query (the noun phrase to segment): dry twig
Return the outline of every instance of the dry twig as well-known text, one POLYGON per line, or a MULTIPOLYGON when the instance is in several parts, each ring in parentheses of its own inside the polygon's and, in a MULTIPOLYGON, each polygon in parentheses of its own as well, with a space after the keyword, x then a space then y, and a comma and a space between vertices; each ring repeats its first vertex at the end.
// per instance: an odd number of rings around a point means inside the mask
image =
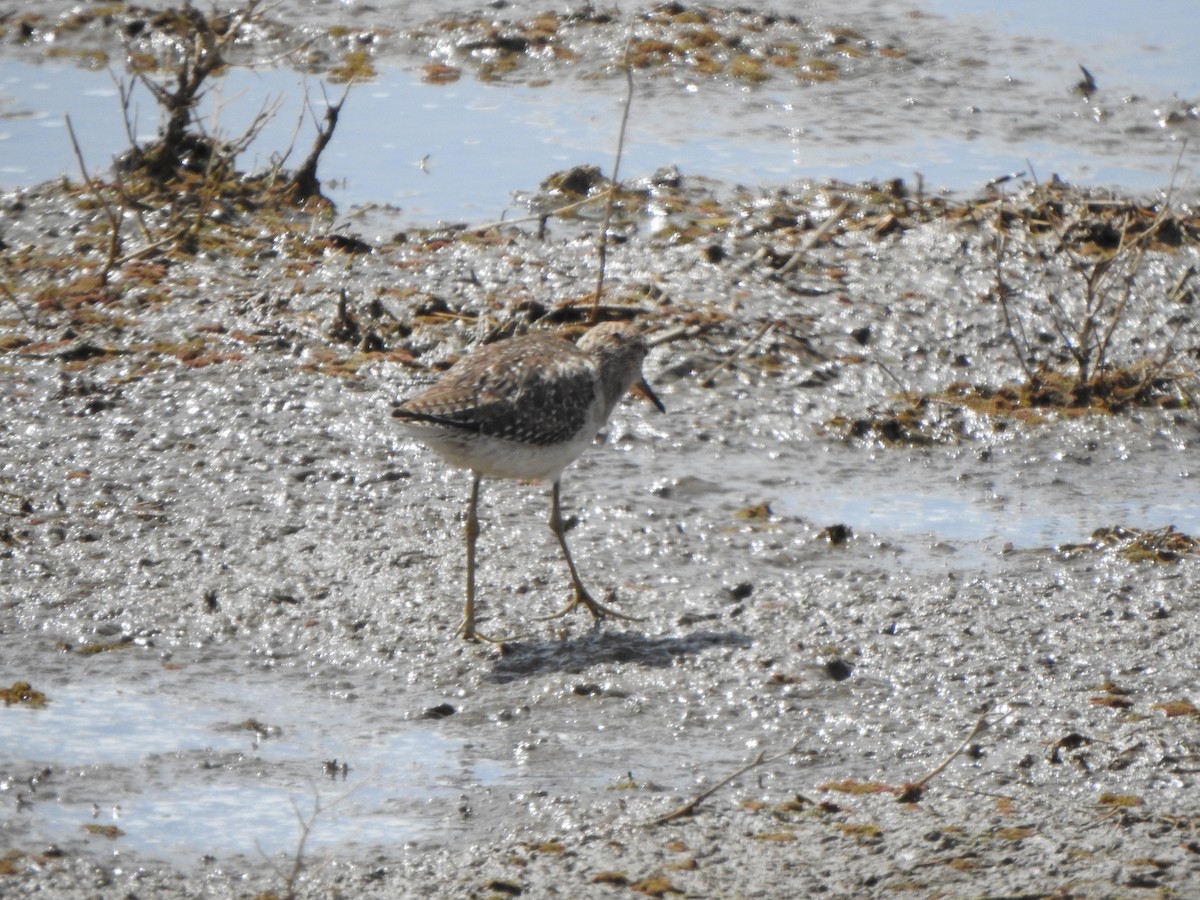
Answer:
POLYGON ((899 799, 906 802, 915 802, 924 792, 930 781, 947 769, 951 763, 967 749, 975 739, 987 729, 996 725, 1013 713, 1011 709, 991 723, 988 718, 997 707, 1007 703, 1024 690, 1023 686, 1004 699, 986 704, 984 708, 968 734, 952 752, 936 766, 920 779, 904 785, 900 792, 899 799))
POLYGON ((774 273, 776 277, 781 277, 792 271, 813 248, 821 240, 838 224, 840 223, 850 208, 850 201, 844 201, 815 229, 807 236, 804 242, 783 265, 774 273))
POLYGON ((1019 318, 1014 322, 1009 305, 1009 298, 1012 292, 1004 277, 1003 265, 1007 242, 1007 234, 1004 224, 1004 195, 1002 191, 997 198, 996 230, 997 236, 997 249, 994 278, 996 300, 1000 305, 1005 325, 1005 332, 1028 381, 1033 384, 1034 374, 1029 362, 1029 343, 1019 318))
POLYGON ((107 255, 99 276, 102 285, 107 285, 111 273, 118 265, 121 248, 121 218, 103 194, 97 183, 88 172, 78 140, 69 114, 65 118, 68 132, 76 159, 85 182, 101 206, 109 223, 110 230, 107 255))
POLYGON ((762 750, 755 758, 713 786, 703 791, 691 800, 684 804, 648 822, 648 826, 657 826, 681 818, 692 815, 699 804, 742 775, 760 766, 772 763, 796 753, 800 751, 799 740, 787 749, 768 758, 762 750))
POLYGON ((704 388, 712 387, 716 376, 729 367, 753 345, 763 339, 777 326, 778 322, 774 321, 768 321, 749 339, 740 346, 732 353, 711 369, 698 383, 704 388))
POLYGON ((504 218, 477 226, 473 226, 466 230, 472 233, 483 233, 500 227, 521 224, 534 221, 543 222, 551 217, 563 215, 570 213, 586 205, 607 199, 616 189, 615 185, 611 185, 607 189, 601 192, 567 204, 547 212, 541 212, 511 219, 504 218))
POLYGON ((590 318, 592 323, 598 322, 606 266, 608 229, 610 224, 615 197, 619 182, 619 170, 623 152, 626 130, 634 93, 634 84, 629 54, 632 37, 631 33, 626 41, 623 54, 622 65, 627 87, 625 101, 618 133, 618 139, 612 174, 610 179, 611 183, 607 196, 605 209, 598 236, 597 252, 598 264, 597 278, 590 318))
POLYGON ((7 278, 0 279, 0 291, 11 303, 26 326, 32 327, 34 323, 25 311, 15 293, 7 282, 7 278))
POLYGON ((371 780, 372 775, 339 795, 327 804, 323 804, 315 787, 313 787, 313 806, 311 814, 306 818, 293 798, 291 803, 300 831, 296 847, 291 860, 291 864, 286 871, 270 859, 256 839, 255 843, 256 849, 283 884, 284 892, 281 896, 286 900, 291 900, 296 897, 300 876, 308 866, 305 857, 306 846, 322 814, 341 804, 371 780))

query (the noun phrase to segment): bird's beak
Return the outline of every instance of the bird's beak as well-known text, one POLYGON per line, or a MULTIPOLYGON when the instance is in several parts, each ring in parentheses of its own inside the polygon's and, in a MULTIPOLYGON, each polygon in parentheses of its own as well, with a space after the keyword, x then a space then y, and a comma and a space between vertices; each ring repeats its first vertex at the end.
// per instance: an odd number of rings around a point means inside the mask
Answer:
POLYGON ((639 382, 635 384, 631 390, 655 406, 660 413, 666 413, 666 408, 644 377, 639 382))

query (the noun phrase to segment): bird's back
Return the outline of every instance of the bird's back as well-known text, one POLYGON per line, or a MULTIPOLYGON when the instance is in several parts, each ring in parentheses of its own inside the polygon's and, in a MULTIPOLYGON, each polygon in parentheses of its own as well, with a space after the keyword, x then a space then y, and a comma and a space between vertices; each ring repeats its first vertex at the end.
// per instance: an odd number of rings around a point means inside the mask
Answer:
POLYGON ((434 385, 399 404, 394 413, 412 433, 454 464, 498 477, 537 478, 554 476, 586 449, 603 423, 597 362, 570 342, 551 334, 525 335, 482 347, 456 362, 434 385))

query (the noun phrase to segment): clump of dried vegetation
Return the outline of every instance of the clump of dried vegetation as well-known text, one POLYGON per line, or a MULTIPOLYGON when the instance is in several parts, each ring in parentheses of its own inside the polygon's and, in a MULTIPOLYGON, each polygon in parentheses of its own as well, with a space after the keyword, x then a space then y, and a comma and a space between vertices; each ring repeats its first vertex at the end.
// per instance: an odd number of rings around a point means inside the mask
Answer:
MULTIPOLYGON (((897 400, 868 414, 826 423, 833 434, 889 445, 920 445, 955 442, 973 434, 972 414, 1002 431, 1013 421, 1032 423, 1096 413, 1115 414, 1138 408, 1177 410, 1195 408, 1196 350, 1182 345, 1180 339, 1193 319, 1195 267, 1181 263, 1172 277, 1163 279, 1172 266, 1161 264, 1200 244, 1200 215, 1173 206, 1169 190, 1159 201, 1147 202, 1096 195, 1056 182, 1034 185, 1017 199, 996 193, 956 206, 936 208, 935 215, 973 222, 990 243, 994 256, 992 286, 980 300, 994 308, 1019 376, 1001 385, 958 379, 936 393, 922 394, 901 387, 897 400), (1147 265, 1153 254, 1161 265, 1147 265)), ((886 220, 889 233, 925 219, 935 208, 923 203, 917 215, 898 210, 886 220)), ((960 358, 967 359, 972 350, 963 347, 960 358)))
POLYGON ((429 52, 432 60, 425 68, 425 81, 436 84, 455 82, 467 68, 484 80, 512 79, 527 75, 530 81, 542 81, 547 66, 583 68, 584 78, 603 75, 586 63, 617 58, 613 34, 628 31, 628 65, 652 77, 670 77, 685 80, 723 80, 740 84, 779 82, 807 83, 830 81, 860 73, 914 65, 905 48, 846 27, 819 27, 798 16, 753 10, 747 7, 722 8, 706 4, 666 2, 624 17, 609 10, 588 6, 569 12, 547 11, 526 19, 506 19, 489 14, 443 17, 430 22, 410 35, 429 52), (596 42, 607 45, 607 54, 589 52, 596 42))
POLYGON ((1200 239, 1200 222, 1173 209, 1169 192, 1156 204, 1089 199, 1051 185, 1037 188, 1023 205, 1007 202, 1003 195, 995 201, 996 265, 992 298, 1004 319, 1006 335, 1025 376, 1013 389, 993 391, 956 384, 949 393, 984 409, 1005 412, 1042 409, 1115 412, 1138 406, 1176 409, 1195 405, 1186 383, 1195 373, 1183 360, 1177 338, 1191 319, 1188 308, 1196 301, 1189 284, 1195 269, 1187 267, 1172 284, 1163 284, 1147 274, 1144 263, 1149 252, 1171 254, 1200 239), (1021 240, 1021 270, 1039 272, 1042 281, 1015 286, 1009 276, 1010 231, 1019 230, 1032 240, 1021 240), (1056 269, 1066 271, 1066 289, 1050 283, 1056 269), (1156 338, 1152 329, 1167 328, 1166 337, 1156 338))
POLYGON ((130 122, 131 90, 122 83, 122 105, 131 149, 121 159, 111 185, 125 208, 150 200, 153 206, 167 205, 171 213, 166 231, 174 244, 194 248, 198 231, 205 218, 218 220, 235 212, 328 203, 321 194, 317 171, 320 156, 332 138, 346 94, 333 104, 328 102, 309 155, 291 173, 282 169, 290 149, 266 172, 249 174, 238 171, 237 158, 254 142, 277 109, 268 101, 243 134, 230 138, 211 131, 199 113, 201 101, 214 82, 233 65, 229 58, 241 35, 259 24, 261 0, 249 0, 237 12, 204 14, 188 3, 160 14, 154 21, 164 39, 154 45, 163 48, 158 54, 129 53, 129 71, 134 83, 144 87, 158 104, 163 121, 156 139, 147 146, 139 145, 130 122))
POLYGON ((289 235, 298 228, 311 228, 311 216, 329 213, 331 205, 322 194, 317 169, 322 152, 330 142, 349 88, 319 116, 313 103, 305 104, 317 130, 309 155, 293 171, 283 169, 291 150, 275 156, 267 172, 247 173, 238 169, 238 158, 252 145, 278 109, 268 100, 243 133, 228 137, 202 110, 207 95, 248 52, 247 47, 264 27, 261 0, 247 0, 235 11, 205 13, 188 3, 136 18, 115 19, 110 23, 124 42, 125 73, 116 80, 129 148, 111 167, 94 171, 86 158, 85 144, 66 121, 82 180, 63 184, 62 190, 92 222, 75 241, 73 252, 51 260, 35 246, 8 253, 0 289, 25 320, 30 301, 38 318, 45 311, 69 312, 72 323, 86 326, 91 310, 110 304, 124 292, 140 287, 153 297, 168 266, 199 252, 216 250, 233 257, 255 253, 255 234, 289 235), (155 136, 145 143, 136 138, 132 111, 138 89, 152 97, 162 120, 155 136))
POLYGON ((1096 529, 1088 542, 1060 544, 1056 549, 1065 559, 1090 554, 1112 554, 1131 562, 1147 562, 1170 563, 1186 558, 1195 558, 1200 552, 1200 542, 1169 525, 1159 529, 1149 530, 1118 525, 1096 529))

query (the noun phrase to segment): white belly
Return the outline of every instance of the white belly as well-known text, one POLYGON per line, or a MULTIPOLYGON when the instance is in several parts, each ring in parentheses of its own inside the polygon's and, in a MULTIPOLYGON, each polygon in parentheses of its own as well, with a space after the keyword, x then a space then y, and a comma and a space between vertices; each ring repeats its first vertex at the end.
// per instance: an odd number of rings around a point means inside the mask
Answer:
POLYGON ((424 433, 422 440, 452 465, 477 472, 485 476, 515 479, 552 479, 557 477, 563 469, 581 455, 594 440, 596 431, 590 429, 572 442, 540 446, 488 437, 424 433))

